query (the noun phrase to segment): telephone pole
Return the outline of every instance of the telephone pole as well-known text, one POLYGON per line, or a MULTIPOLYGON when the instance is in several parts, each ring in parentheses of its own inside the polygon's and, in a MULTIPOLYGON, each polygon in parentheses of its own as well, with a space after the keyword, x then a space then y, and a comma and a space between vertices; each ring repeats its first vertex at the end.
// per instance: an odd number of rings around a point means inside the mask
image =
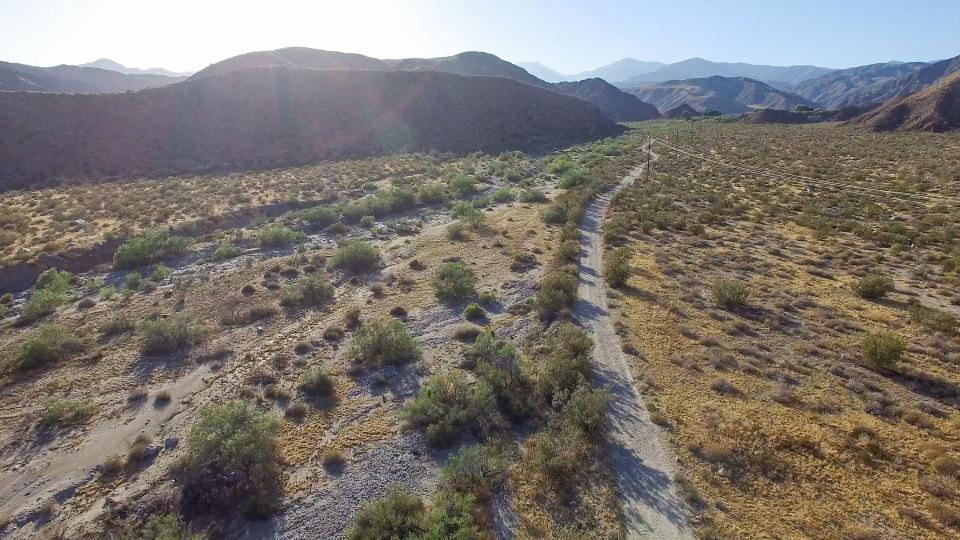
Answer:
POLYGON ((646 182, 649 183, 650 172, 651 152, 651 139, 648 135, 647 152, 646 175, 646 182))

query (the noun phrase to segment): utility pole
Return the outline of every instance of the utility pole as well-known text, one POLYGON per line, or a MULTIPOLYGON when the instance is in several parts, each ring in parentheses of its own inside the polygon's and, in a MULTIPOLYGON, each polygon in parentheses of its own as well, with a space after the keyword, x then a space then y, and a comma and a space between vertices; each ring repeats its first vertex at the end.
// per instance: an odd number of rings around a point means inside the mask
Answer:
POLYGON ((646 183, 650 184, 649 183, 650 172, 651 154, 651 139, 648 135, 647 153, 646 174, 646 183))

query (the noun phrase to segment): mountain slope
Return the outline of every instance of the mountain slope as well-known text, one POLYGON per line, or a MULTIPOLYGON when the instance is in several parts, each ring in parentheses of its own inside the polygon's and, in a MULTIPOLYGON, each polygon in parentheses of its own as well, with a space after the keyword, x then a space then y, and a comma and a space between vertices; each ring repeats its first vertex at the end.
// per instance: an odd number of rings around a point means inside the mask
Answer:
POLYGON ((920 91, 897 99, 852 121, 877 131, 908 130, 940 132, 960 128, 960 70, 941 79, 932 85, 920 91))
POLYGON ((439 71, 469 76, 487 76, 508 78, 528 84, 545 88, 549 88, 550 84, 532 75, 522 68, 489 53, 469 51, 447 57, 423 59, 415 58, 385 61, 390 69, 405 71, 422 71, 426 70, 439 71))
POLYGON ((232 57, 215 63, 194 74, 190 79, 195 80, 214 75, 220 75, 244 69, 262 67, 281 67, 315 69, 352 70, 387 70, 387 65, 384 61, 358 54, 322 50, 303 47, 289 47, 273 50, 251 52, 232 57))
POLYGON ((273 67, 235 71, 221 75, 209 75, 179 84, 132 93, 103 95, 83 95, 7 92, 0 95, 0 187, 11 188, 58 178, 176 173, 197 170, 270 166, 401 151, 497 151, 516 148, 535 149, 617 133, 619 128, 594 107, 580 99, 503 78, 462 76, 437 72, 360 71, 312 70, 273 67))
POLYGON ((581 98, 595 105, 610 118, 615 121, 640 121, 658 118, 660 115, 656 107, 622 91, 600 78, 594 78, 580 81, 558 83, 556 86, 561 92, 581 98))
POLYGON ((12 63, 0 62, 0 91, 22 91, 84 93, 111 93, 131 91, 170 84, 184 80, 184 78, 149 74, 141 74, 131 75, 109 70, 87 67, 63 65, 48 67, 38 67, 12 63))
POLYGON ((911 63, 881 63, 839 70, 798 84, 793 89, 794 93, 829 108, 834 108, 846 105, 863 105, 878 98, 870 97, 881 87, 890 81, 910 74, 928 65, 922 62, 911 63))
POLYGON ((960 70, 960 56, 929 64, 906 75, 863 88, 852 94, 849 100, 851 104, 883 103, 927 88, 939 80, 960 70))
POLYGON ((626 90, 643 101, 654 104, 660 111, 666 111, 685 103, 699 110, 715 110, 725 114, 746 113, 758 108, 792 109, 798 105, 815 106, 812 102, 800 96, 779 90, 759 81, 742 77, 726 77, 715 76, 706 78, 668 81, 626 90))
POLYGON ((632 58, 625 58, 604 66, 589 71, 583 72, 569 76, 567 80, 579 80, 591 78, 600 78, 610 83, 615 83, 653 72, 668 65, 661 62, 649 61, 643 61, 632 58))
POLYGON ((516 65, 522 68, 532 75, 544 81, 551 83, 556 83, 568 80, 568 77, 538 62, 530 61, 532 62, 516 62, 516 65))
POLYGON ((742 77, 766 81, 775 81, 779 84, 786 83, 792 85, 829 73, 831 69, 808 65, 782 66, 757 65, 742 63, 714 62, 701 58, 693 58, 665 66, 652 72, 616 82, 617 86, 625 88, 640 86, 646 83, 716 76, 733 77, 742 77))
POLYGON ((102 58, 92 62, 77 65, 80 67, 88 67, 108 70, 131 75, 158 75, 170 77, 188 77, 193 73, 187 72, 174 72, 161 68, 152 68, 146 69, 130 68, 106 58, 102 58))

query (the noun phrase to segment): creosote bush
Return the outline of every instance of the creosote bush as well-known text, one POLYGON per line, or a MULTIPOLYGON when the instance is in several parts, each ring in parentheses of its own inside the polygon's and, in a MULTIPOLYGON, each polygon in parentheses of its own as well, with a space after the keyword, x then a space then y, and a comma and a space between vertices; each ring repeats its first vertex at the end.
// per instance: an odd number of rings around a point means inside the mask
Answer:
POLYGON ((395 487, 386 498, 368 503, 357 514, 347 536, 348 540, 409 539, 437 540, 444 539, 474 539, 483 537, 475 517, 478 513, 476 501, 472 496, 454 492, 442 492, 435 494, 429 508, 419 496, 406 493, 395 487))
POLYGON ((452 301, 475 296, 475 289, 478 279, 472 269, 464 263, 454 262, 445 263, 438 268, 433 284, 437 297, 443 301, 452 301))
POLYGON ((861 349, 864 357, 876 367, 882 369, 890 369, 896 366, 906 348, 905 342, 898 336, 886 333, 870 334, 862 340, 861 349))
POLYGON ((311 307, 323 305, 333 299, 334 295, 334 288, 328 281, 321 277, 317 276, 311 276, 301 279, 296 283, 286 288, 281 292, 280 301, 281 305, 289 307, 311 307))
POLYGON ((141 323, 142 343, 141 349, 145 353, 168 354, 185 349, 201 340, 204 334, 203 328, 197 323, 193 317, 187 314, 178 314, 170 318, 166 319, 146 320, 141 323))
POLYGON ((136 237, 129 239, 120 246, 114 256, 114 267, 119 270, 125 270, 143 267, 169 257, 177 256, 183 252, 190 243, 187 238, 170 235, 169 231, 160 229, 147 231, 136 237))
POLYGON ((36 368, 65 359, 86 349, 87 345, 64 327, 54 324, 48 324, 40 327, 25 339, 20 345, 11 359, 6 362, 6 367, 14 371, 23 371, 36 368))
POLYGON ((396 319, 380 318, 364 323, 356 332, 346 354, 353 362, 367 367, 378 368, 387 365, 402 365, 419 359, 421 355, 420 349, 404 324, 396 319))
POLYGON ((543 318, 553 317, 573 305, 577 298, 578 281, 576 267, 568 266, 548 272, 542 279, 534 300, 534 304, 539 314, 543 318))
POLYGON ((257 411, 252 405, 242 401, 232 401, 223 404, 209 405, 200 410, 198 419, 186 437, 187 452, 182 471, 184 476, 182 506, 185 512, 229 512, 238 506, 246 513, 254 517, 262 517, 272 514, 280 498, 278 450, 275 438, 279 431, 279 422, 274 415, 257 411))
POLYGON ((478 320, 484 318, 486 314, 482 307, 476 303, 470 303, 464 310, 463 314, 466 319, 471 320, 478 320))
POLYGON ((329 375, 321 368, 317 367, 305 371, 301 377, 299 385, 302 390, 308 394, 315 397, 323 397, 331 394, 333 387, 333 382, 329 375))
POLYGON ((278 247, 285 246, 305 240, 306 236, 303 232, 297 231, 281 226, 270 226, 259 230, 257 234, 257 238, 260 245, 264 247, 278 247))
POLYGON ((360 240, 351 240, 342 244, 328 261, 328 268, 335 269, 341 269, 354 274, 369 272, 375 269, 379 265, 381 257, 379 249, 375 246, 367 242, 360 240))
POLYGON ((894 282, 889 276, 873 273, 862 277, 853 287, 857 295, 866 299, 875 299, 884 297, 890 292, 894 290, 894 282))
POLYGON ((91 402, 68 399, 54 396, 45 399, 42 404, 41 420, 46 426, 57 427, 75 424, 81 422, 93 414, 95 407, 91 402))
POLYGON ((608 254, 604 264, 604 276, 608 284, 613 287, 622 287, 626 285, 631 272, 630 263, 631 253, 628 248, 619 248, 608 254))
POLYGON ((726 279, 721 279, 715 282, 711 290, 713 299, 717 306, 727 309, 731 309, 745 305, 749 297, 749 291, 744 283, 736 280, 726 279))

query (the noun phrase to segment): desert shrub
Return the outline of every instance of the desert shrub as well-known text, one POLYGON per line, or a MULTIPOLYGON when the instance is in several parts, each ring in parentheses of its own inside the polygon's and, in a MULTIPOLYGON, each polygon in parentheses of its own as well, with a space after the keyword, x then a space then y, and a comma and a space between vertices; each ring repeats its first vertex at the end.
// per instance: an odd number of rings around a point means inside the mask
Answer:
POLYGON ((425 383, 417 398, 404 408, 404 418, 413 425, 424 430, 429 444, 436 447, 446 447, 456 442, 467 428, 475 429, 485 434, 498 423, 498 413, 492 389, 483 380, 471 385, 461 371, 454 371, 430 377, 425 383))
POLYGON ((65 293, 69 291, 74 277, 70 272, 64 271, 60 271, 54 268, 50 268, 39 275, 34 286, 34 290, 44 290, 53 291, 61 293, 65 293))
POLYGON ((471 204, 466 202, 458 202, 451 210, 451 216, 456 219, 475 228, 481 226, 485 219, 484 213, 471 204))
POLYGON ((356 516, 347 536, 348 540, 407 539, 421 538, 426 531, 423 523, 425 511, 425 505, 419 496, 402 492, 395 488, 386 498, 366 503, 356 516))
POLYGON ((334 288, 328 281, 318 276, 312 276, 301 279, 297 283, 285 288, 280 294, 280 304, 289 307, 310 307, 322 305, 334 298, 334 288))
POLYGON ((563 173, 562 177, 558 183, 558 187, 562 189, 568 189, 579 186, 585 183, 589 180, 587 174, 580 169, 570 169, 563 173))
POLYGON ((548 167, 547 170, 550 174, 562 174, 573 168, 575 165, 568 157, 558 157, 553 160, 548 167))
POLYGON ((574 240, 565 240, 558 246, 554 261, 554 265, 559 266, 566 264, 579 264, 581 252, 580 244, 574 240))
POLYGON ((541 211, 541 217, 544 222, 550 224, 565 224, 568 220, 567 206, 563 202, 558 200, 541 211))
POLYGON ((515 198, 513 191, 508 188, 503 188, 493 192, 491 195, 491 200, 496 203, 504 203, 513 201, 515 198))
POLYGON ((957 317, 947 312, 931 308, 915 302, 910 304, 907 308, 908 313, 913 321, 930 330, 948 333, 956 332, 958 322, 957 317))
POLYGON ((395 319, 376 319, 366 323, 358 329, 347 351, 347 357, 356 363, 369 367, 381 367, 385 365, 401 365, 419 359, 421 354, 419 347, 403 323, 395 319))
POLYGON ((341 340, 344 337, 345 333, 344 329, 338 326, 329 326, 324 329, 322 335, 323 339, 327 340, 332 342, 341 340))
POLYGON ((75 424, 81 422, 93 414, 95 407, 92 403, 85 401, 73 400, 54 396, 45 399, 42 403, 41 420, 45 425, 55 427, 75 424))
POLYGON ((466 236, 466 226, 461 222, 454 222, 449 224, 446 230, 448 239, 455 241, 463 240, 466 236))
POLYGON ((889 369, 895 366, 900 359, 906 347, 905 342, 898 336, 886 333, 870 334, 864 338, 861 344, 861 349, 864 357, 876 367, 883 369, 889 369))
POLYGON ((166 230, 158 229, 145 232, 138 236, 128 240, 120 246, 114 256, 114 267, 119 270, 124 270, 138 268, 157 262, 163 259, 181 254, 189 244, 189 239, 172 235, 166 230))
POLYGON ((161 264, 155 264, 150 279, 155 282, 161 282, 172 274, 173 270, 165 265, 161 264))
POLYGON ((165 513, 150 516, 140 531, 135 535, 125 540, 204 540, 206 537, 202 534, 191 534, 188 528, 176 513, 165 513))
POLYGON ((627 284, 631 271, 630 265, 631 251, 627 248, 619 248, 608 254, 604 264, 604 276, 608 284, 613 287, 622 287, 627 284))
POLYGON ((138 271, 134 271, 129 273, 126 277, 124 281, 124 286, 126 290, 133 291, 139 290, 144 284, 144 279, 142 275, 138 271))
POLYGON ((449 188, 461 198, 474 194, 476 192, 475 181, 472 177, 460 174, 453 177, 449 182, 449 188))
POLYGON ((563 310, 572 306, 577 298, 578 281, 575 268, 566 267, 551 271, 542 278, 539 288, 534 299, 534 304, 540 316, 546 318, 554 316, 563 310))
POLYGON ((360 323, 361 313, 360 306, 352 305, 347 307, 344 313, 344 322, 348 328, 353 328, 358 327, 360 323))
POLYGON ((367 242, 360 240, 352 240, 342 244, 328 261, 328 267, 332 269, 337 268, 353 273, 362 273, 374 270, 380 262, 381 257, 379 249, 375 246, 367 242))
POLYGON ((588 379, 589 373, 590 354, 593 348, 593 340, 578 327, 570 323, 563 323, 559 328, 555 337, 548 340, 547 346, 550 351, 549 355, 540 367, 536 382, 538 391, 544 398, 546 402, 551 403, 570 395, 584 381, 588 379))
POLYGON ((257 238, 260 245, 264 247, 276 247, 285 246, 305 240, 306 236, 303 232, 297 231, 281 226, 271 226, 260 229, 257 234, 257 238))
POLYGON ((24 304, 17 322, 17 324, 27 324, 45 317, 55 312, 58 307, 66 302, 66 294, 54 290, 42 289, 36 290, 24 304))
POLYGON ((199 411, 199 417, 186 437, 187 452, 183 465, 185 476, 182 505, 191 511, 228 511, 239 505, 247 513, 254 516, 264 516, 272 513, 280 497, 279 484, 278 450, 275 438, 279 431, 279 423, 273 415, 260 412, 244 401, 232 401, 225 403, 206 406, 199 411))
POLYGON ((606 411, 611 398, 610 393, 606 390, 590 388, 587 384, 580 383, 570 395, 564 396, 562 408, 559 413, 559 420, 569 427, 574 429, 585 437, 600 438, 606 422, 606 411))
POLYGON ((223 260, 236 257, 240 254, 241 250, 233 244, 230 239, 225 239, 220 242, 218 246, 211 255, 212 260, 223 260))
POLYGON ((746 304, 749 297, 749 291, 745 284, 737 280, 725 279, 721 279, 715 282, 711 290, 713 299, 716 305, 725 309, 732 309, 746 304))
POLYGON ((881 274, 874 273, 865 275, 853 287, 856 294, 862 298, 869 299, 875 299, 884 297, 890 292, 894 290, 894 283, 891 277, 881 274))
POLYGON ((182 350, 200 341, 204 334, 203 329, 189 314, 179 314, 167 319, 146 320, 141 323, 142 342, 141 350, 145 353, 167 354, 182 350))
POLYGON ((416 207, 417 197, 416 193, 406 188, 394 188, 381 195, 390 202, 391 211, 396 212, 400 212, 412 209, 416 207))
POLYGON ((519 201, 525 203, 542 203, 547 201, 548 199, 544 193, 538 190, 534 189, 525 189, 521 191, 519 197, 519 201))
POLYGON ((439 484, 445 492, 452 492, 473 495, 479 501, 488 501, 494 491, 507 477, 509 464, 509 458, 504 448, 500 445, 487 443, 468 446, 463 448, 456 455, 451 456, 440 472, 439 484))
POLYGON ((86 344, 65 328, 54 324, 47 324, 37 329, 20 344, 12 359, 7 361, 7 367, 15 371, 22 371, 32 369, 65 359, 86 349, 86 344))
POLYGON ((300 379, 299 386, 303 391, 312 396, 318 397, 330 395, 333 389, 333 382, 329 375, 322 369, 318 367, 304 372, 300 379))
POLYGON ((441 203, 447 201, 447 196, 446 191, 443 185, 438 183, 425 183, 420 186, 417 191, 417 196, 421 203, 427 205, 431 205, 441 203))
POLYGON ((458 262, 444 264, 440 266, 434 279, 433 284, 437 297, 443 301, 452 301, 477 295, 475 289, 478 279, 475 273, 468 265, 458 262))
POLYGON ((483 308, 479 304, 475 303, 470 303, 464 310, 463 314, 466 319, 471 320, 475 320, 482 319, 486 314, 483 308))
POLYGON ((297 217, 302 220, 313 225, 323 228, 329 226, 337 221, 337 215, 335 211, 329 207, 320 206, 302 210, 297 213, 297 217))
POLYGON ((100 326, 100 332, 102 335, 107 337, 114 336, 133 331, 134 329, 134 324, 127 316, 121 313, 116 313, 109 319, 100 326))

